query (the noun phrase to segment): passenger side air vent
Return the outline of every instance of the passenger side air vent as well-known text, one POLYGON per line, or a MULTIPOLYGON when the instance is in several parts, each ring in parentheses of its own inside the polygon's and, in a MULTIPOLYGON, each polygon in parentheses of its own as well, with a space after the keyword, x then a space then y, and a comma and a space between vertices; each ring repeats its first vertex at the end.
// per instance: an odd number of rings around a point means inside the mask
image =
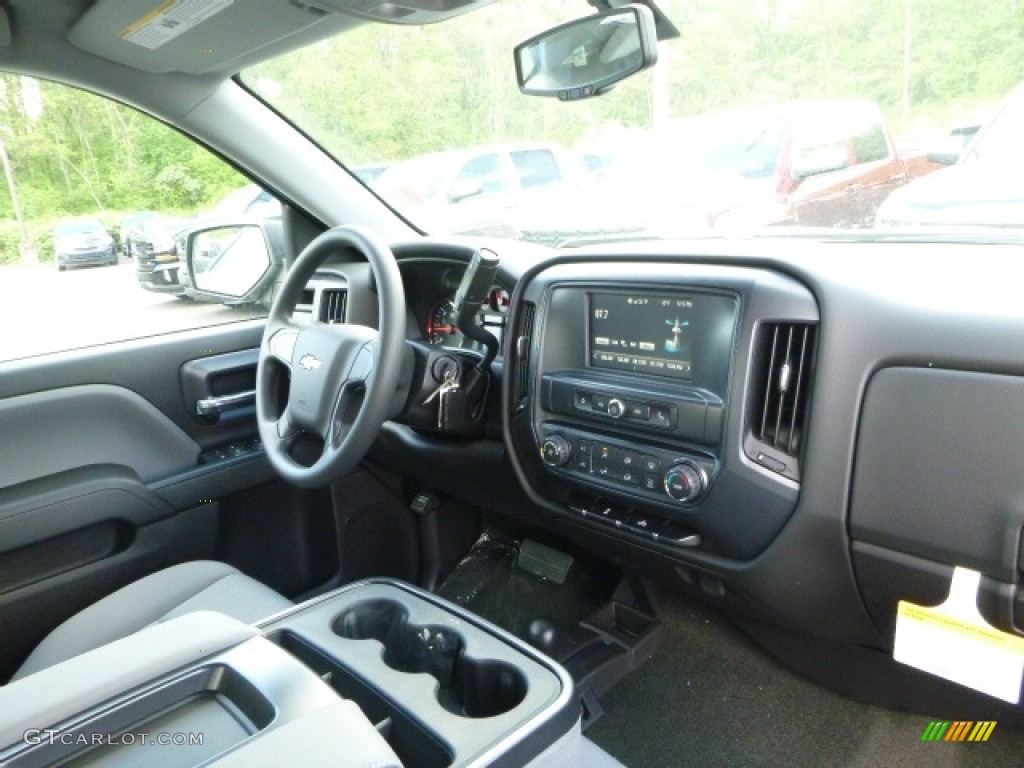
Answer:
POLYGON ((799 460, 805 428, 812 380, 816 333, 816 326, 804 323, 767 323, 760 326, 756 342, 752 384, 753 404, 749 412, 751 441, 747 441, 746 452, 749 457, 763 466, 792 479, 799 480, 799 460))
POLYGON ((337 289, 324 289, 320 295, 319 314, 319 320, 324 323, 331 324, 343 323, 345 320, 345 309, 347 294, 345 290, 337 289))
POLYGON ((530 361, 532 340, 534 328, 535 305, 531 303, 523 303, 519 333, 515 337, 515 345, 514 350, 517 374, 515 396, 516 410, 522 409, 530 394, 530 361))

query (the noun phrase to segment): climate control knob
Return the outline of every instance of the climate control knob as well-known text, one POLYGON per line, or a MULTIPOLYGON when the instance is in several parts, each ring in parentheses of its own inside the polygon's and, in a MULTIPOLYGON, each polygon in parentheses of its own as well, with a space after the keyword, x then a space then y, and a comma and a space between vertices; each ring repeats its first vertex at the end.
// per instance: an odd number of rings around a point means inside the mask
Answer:
POLYGON ((563 435, 553 434, 543 440, 540 450, 542 459, 547 466, 556 467, 560 467, 567 464, 571 455, 571 448, 569 443, 563 435))
POLYGON ((690 461, 682 461, 670 467, 665 474, 663 483, 666 494, 677 502, 686 503, 696 500, 704 491, 707 485, 706 473, 697 465, 690 461))
POLYGON ((626 413, 626 405, 622 400, 615 398, 611 398, 608 402, 607 411, 608 415, 616 419, 622 418, 626 413))

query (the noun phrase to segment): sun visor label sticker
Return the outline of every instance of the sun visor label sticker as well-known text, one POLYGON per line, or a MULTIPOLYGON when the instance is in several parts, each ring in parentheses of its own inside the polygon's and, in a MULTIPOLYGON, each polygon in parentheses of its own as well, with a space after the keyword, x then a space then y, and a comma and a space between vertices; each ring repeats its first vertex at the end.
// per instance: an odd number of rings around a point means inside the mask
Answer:
POLYGON ((127 41, 149 49, 156 49, 189 30, 232 4, 235 0, 167 0, 158 7, 122 31, 120 37, 127 41))
POLYGON ((935 607, 925 607, 905 601, 899 601, 893 656, 895 660, 1014 704, 1018 703, 1024 671, 1024 638, 1000 631, 988 624, 978 611, 976 602, 981 575, 976 571, 955 567, 949 595, 945 602, 935 607))

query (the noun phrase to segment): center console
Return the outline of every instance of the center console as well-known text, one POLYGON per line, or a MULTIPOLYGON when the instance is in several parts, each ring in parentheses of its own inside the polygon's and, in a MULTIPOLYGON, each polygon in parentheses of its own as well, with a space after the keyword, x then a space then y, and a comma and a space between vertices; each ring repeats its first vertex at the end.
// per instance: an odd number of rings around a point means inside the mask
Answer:
POLYGON ((805 411, 812 378, 817 307, 810 293, 798 282, 777 273, 751 267, 680 263, 679 258, 639 257, 626 260, 604 252, 590 256, 574 255, 539 266, 525 276, 514 300, 511 326, 516 339, 504 399, 506 437, 519 478, 532 497, 568 531, 592 530, 607 542, 608 538, 684 560, 706 554, 747 560, 765 548, 796 506, 805 411))
MULTIPOLYGON (((37 766, 175 766, 318 765, 435 768, 451 766, 556 766, 581 760, 585 742, 579 730, 580 709, 569 675, 559 666, 509 634, 474 615, 414 587, 391 580, 369 580, 306 602, 251 628, 217 613, 193 613, 156 625, 0 688, 0 765, 22 768, 37 766)), ((600 765, 618 765, 594 747, 586 753, 600 765)))
POLYGON ((538 422, 541 457, 551 470, 591 486, 614 491, 627 490, 652 504, 670 507, 698 504, 707 494, 718 473, 721 437, 739 309, 739 296, 729 292, 716 292, 694 286, 668 291, 639 285, 628 289, 586 285, 561 285, 551 290, 546 335, 560 342, 560 350, 546 350, 550 367, 541 371, 540 407, 546 415, 538 422), (572 427, 561 418, 581 424, 582 428, 572 427), (687 447, 683 450, 668 447, 671 443, 687 447))

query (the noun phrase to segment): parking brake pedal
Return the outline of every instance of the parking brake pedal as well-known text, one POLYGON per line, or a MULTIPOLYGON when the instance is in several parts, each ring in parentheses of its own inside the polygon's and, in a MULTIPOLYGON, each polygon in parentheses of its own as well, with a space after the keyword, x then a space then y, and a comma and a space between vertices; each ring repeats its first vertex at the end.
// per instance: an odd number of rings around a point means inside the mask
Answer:
POLYGON ((523 540, 519 548, 516 564, 520 569, 557 584, 563 584, 574 561, 574 557, 528 539, 523 540))

